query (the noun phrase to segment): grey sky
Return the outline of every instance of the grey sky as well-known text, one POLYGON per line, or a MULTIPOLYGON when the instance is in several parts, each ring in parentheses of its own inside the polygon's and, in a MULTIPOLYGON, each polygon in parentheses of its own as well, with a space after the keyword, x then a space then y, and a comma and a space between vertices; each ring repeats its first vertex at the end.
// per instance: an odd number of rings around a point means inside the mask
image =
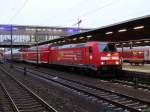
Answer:
POLYGON ((95 28, 126 20, 146 15, 150 15, 150 0, 0 0, 0 24, 14 24, 27 25, 58 26, 63 26, 72 27, 72 25, 76 23, 78 18, 82 20, 82 22, 80 26, 86 28, 86 27, 91 28, 95 28))

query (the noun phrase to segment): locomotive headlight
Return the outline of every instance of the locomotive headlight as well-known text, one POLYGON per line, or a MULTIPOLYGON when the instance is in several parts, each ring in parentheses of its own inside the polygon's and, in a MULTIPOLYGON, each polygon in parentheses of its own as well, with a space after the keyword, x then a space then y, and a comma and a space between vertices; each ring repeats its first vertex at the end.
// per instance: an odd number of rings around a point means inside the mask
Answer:
POLYGON ((107 56, 111 56, 110 52, 109 54, 108 52, 107 56))
POLYGON ((91 54, 90 56, 90 60, 92 60, 93 56, 91 54))
POLYGON ((104 65, 104 62, 102 60, 101 65, 104 65))
POLYGON ((116 63, 118 66, 119 62, 120 61, 115 61, 115 65, 116 63))

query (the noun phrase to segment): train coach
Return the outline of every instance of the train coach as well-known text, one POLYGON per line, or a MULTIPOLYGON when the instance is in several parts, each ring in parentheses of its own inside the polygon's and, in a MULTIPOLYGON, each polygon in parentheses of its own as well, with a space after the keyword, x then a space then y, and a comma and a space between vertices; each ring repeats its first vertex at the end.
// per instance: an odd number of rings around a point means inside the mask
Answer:
POLYGON ((143 65, 145 63, 150 63, 150 47, 148 46, 144 47, 133 47, 132 49, 128 48, 124 48, 123 53, 120 48, 119 50, 118 48, 118 50, 122 56, 124 62, 127 62, 131 64, 132 65, 133 64, 137 65, 142 64, 143 65))
POLYGON ((144 51, 142 50, 128 49, 129 50, 124 50, 123 54, 121 51, 121 54, 124 62, 130 63, 131 65, 135 64, 136 65, 142 64, 143 66, 144 62, 144 51))
POLYGON ((121 69, 122 68, 121 64, 121 60, 119 52, 118 53, 115 44, 107 42, 87 42, 85 43, 74 44, 62 45, 56 46, 48 44, 46 45, 42 45, 38 47, 38 56, 37 53, 37 48, 35 47, 28 48, 27 50, 23 49, 22 50, 22 60, 24 60, 28 62, 37 63, 37 59, 39 64, 41 63, 45 63, 53 65, 59 65, 64 66, 68 68, 79 68, 86 71, 90 70, 102 72, 100 71, 108 71, 108 70, 112 71, 116 71, 121 69))

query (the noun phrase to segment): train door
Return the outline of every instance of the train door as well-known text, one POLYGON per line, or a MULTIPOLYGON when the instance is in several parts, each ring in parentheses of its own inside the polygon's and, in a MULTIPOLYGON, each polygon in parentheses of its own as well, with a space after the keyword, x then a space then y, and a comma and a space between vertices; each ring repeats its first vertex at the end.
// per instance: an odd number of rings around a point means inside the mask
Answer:
POLYGON ((86 47, 85 50, 85 58, 86 62, 84 63, 89 64, 93 63, 92 62, 92 57, 93 59, 92 52, 92 47, 86 47))

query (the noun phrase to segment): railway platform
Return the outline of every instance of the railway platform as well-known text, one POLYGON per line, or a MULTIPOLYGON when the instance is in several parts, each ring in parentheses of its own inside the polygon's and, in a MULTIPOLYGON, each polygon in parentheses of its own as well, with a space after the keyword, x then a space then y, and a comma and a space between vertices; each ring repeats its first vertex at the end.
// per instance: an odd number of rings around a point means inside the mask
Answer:
POLYGON ((127 63, 124 63, 123 66, 123 70, 134 71, 148 73, 150 73, 150 64, 138 65, 131 65, 127 63))

